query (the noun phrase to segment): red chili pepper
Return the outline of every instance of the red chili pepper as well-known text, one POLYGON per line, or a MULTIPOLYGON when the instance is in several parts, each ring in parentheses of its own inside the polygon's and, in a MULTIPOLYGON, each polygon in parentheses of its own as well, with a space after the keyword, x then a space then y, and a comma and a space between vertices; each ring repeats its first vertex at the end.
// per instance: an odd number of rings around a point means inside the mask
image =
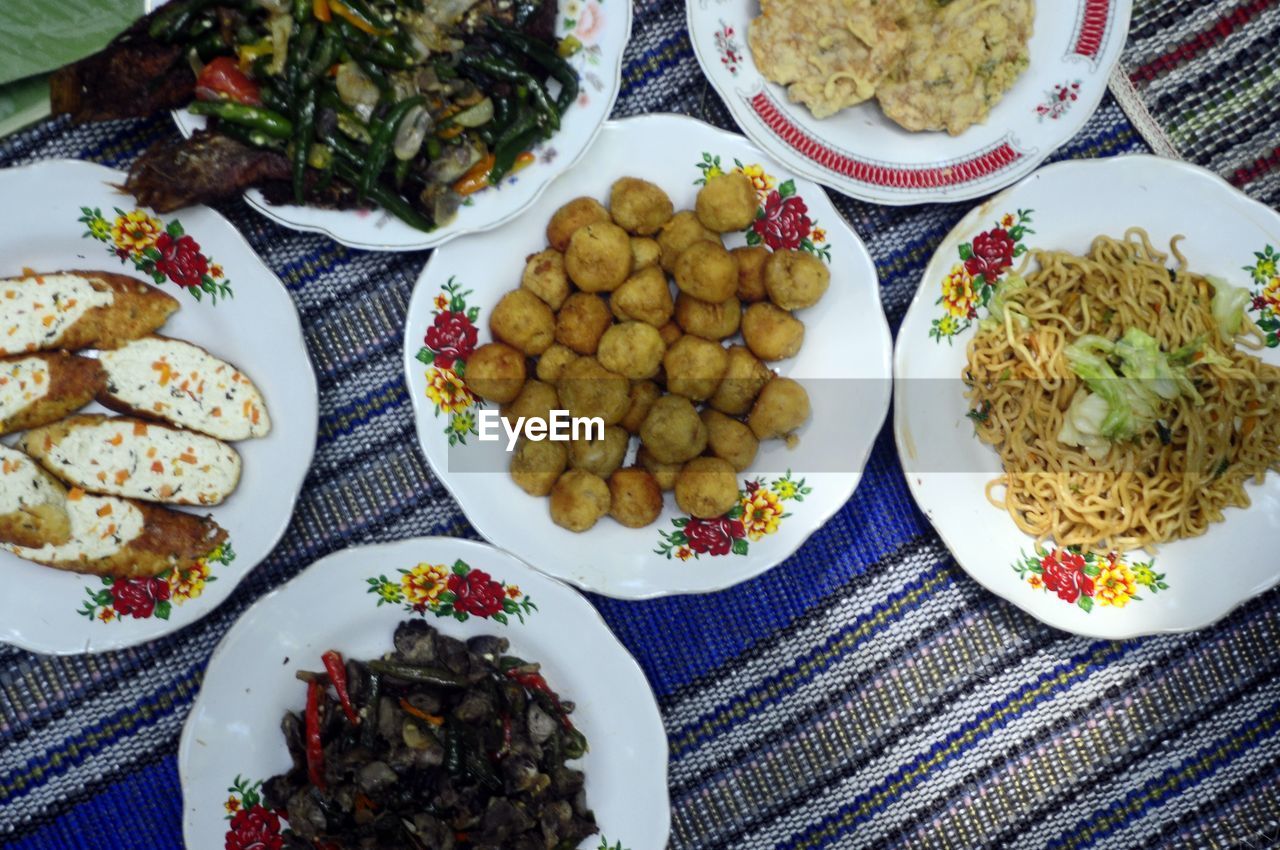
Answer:
POLYGON ((258 106, 262 103, 258 86, 239 68, 235 60, 227 56, 221 56, 212 60, 201 70, 196 82, 196 98, 207 101, 228 100, 242 104, 258 106))
POLYGON ((352 705, 349 694, 345 666, 342 656, 335 650, 330 650, 323 654, 322 659, 325 668, 330 680, 334 687, 344 712, 352 725, 359 725, 360 719, 358 713, 352 705))
POLYGON ((564 710, 558 697, 540 673, 522 673, 515 669, 507 670, 506 675, 527 689, 533 691, 540 691, 547 695, 555 708, 561 723, 567 731, 575 728, 564 710))
POLYGON ((325 789, 323 762, 324 756, 320 725, 320 704, 323 690, 319 682, 313 681, 308 683, 308 688, 305 715, 306 758, 310 783, 321 790, 325 789))

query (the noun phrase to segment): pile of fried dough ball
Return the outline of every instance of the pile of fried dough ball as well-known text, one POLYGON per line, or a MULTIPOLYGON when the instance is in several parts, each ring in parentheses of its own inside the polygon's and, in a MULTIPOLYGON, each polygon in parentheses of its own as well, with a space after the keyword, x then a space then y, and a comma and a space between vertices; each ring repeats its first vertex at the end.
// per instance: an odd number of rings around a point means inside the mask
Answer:
POLYGON ((698 518, 718 517, 732 508, 739 499, 738 474, 753 463, 761 439, 788 438, 810 418, 809 396, 797 381, 775 375, 766 364, 796 356, 806 327, 790 312, 815 305, 829 287, 829 271, 819 258, 801 251, 769 251, 762 247, 724 248, 720 234, 742 231, 756 218, 756 192, 747 175, 734 171, 709 178, 697 195, 695 210, 675 212, 670 198, 658 185, 627 176, 612 184, 608 209, 590 197, 579 197, 557 210, 546 227, 549 247, 527 258, 520 286, 504 295, 489 316, 493 341, 477 349, 466 362, 465 381, 477 396, 500 405, 503 417, 548 417, 552 409, 565 409, 574 417, 600 417, 606 425, 603 439, 562 441, 520 439, 509 464, 512 477, 528 494, 548 497, 554 523, 576 532, 586 531, 607 513, 624 526, 638 528, 655 522, 663 510, 664 491, 673 491, 680 510, 698 518), (640 439, 634 466, 624 467, 633 435, 640 439), (740 333, 744 344, 723 344, 740 333))

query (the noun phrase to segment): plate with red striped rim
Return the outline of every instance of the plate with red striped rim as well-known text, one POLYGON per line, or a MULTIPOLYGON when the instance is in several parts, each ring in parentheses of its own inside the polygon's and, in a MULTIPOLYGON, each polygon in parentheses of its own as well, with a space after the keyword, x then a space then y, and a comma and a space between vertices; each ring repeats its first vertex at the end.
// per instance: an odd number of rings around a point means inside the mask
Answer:
POLYGON ((1036 3, 1034 33, 1029 42, 1030 64, 984 122, 953 136, 941 131, 909 132, 888 119, 874 99, 819 120, 803 104, 791 102, 784 87, 767 81, 754 62, 748 40, 749 23, 760 14, 759 0, 689 0, 687 7, 690 37, 701 66, 745 134, 778 160, 800 174, 862 200, 889 205, 958 201, 989 195, 1024 177, 1081 129, 1100 103, 1127 35, 1133 0, 1074 0, 1036 3))

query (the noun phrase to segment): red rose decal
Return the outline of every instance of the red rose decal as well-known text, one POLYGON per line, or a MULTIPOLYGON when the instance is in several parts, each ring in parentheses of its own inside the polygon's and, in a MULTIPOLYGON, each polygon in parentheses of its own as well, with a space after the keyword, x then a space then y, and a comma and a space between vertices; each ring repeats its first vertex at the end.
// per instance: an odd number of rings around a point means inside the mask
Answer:
POLYGON ((1081 595, 1092 596, 1094 591, 1094 580, 1084 573, 1085 563, 1084 557, 1080 554, 1060 550, 1056 550, 1042 559, 1041 564, 1045 586, 1050 591, 1056 593, 1060 599, 1069 603, 1075 603, 1081 595))
POLYGON ((450 368, 458 360, 466 360, 475 349, 478 339, 477 330, 463 312, 442 311, 436 315, 433 325, 425 333, 425 344, 434 354, 434 364, 442 368, 450 368))
POLYGON ((455 597, 453 605, 456 610, 483 618, 488 618, 502 610, 505 591, 502 584, 492 579, 490 575, 480 570, 472 570, 462 577, 455 573, 450 575, 447 585, 449 590, 455 597))
POLYGON ((1015 242, 1004 228, 996 228, 988 232, 980 234, 972 241, 972 255, 965 263, 966 269, 973 278, 982 275, 988 283, 994 284, 1004 270, 1012 265, 1015 242))
POLYGON ((807 207, 802 199, 796 196, 784 198, 775 190, 768 195, 764 207, 764 214, 755 220, 752 227, 770 249, 795 249, 800 247, 801 243, 811 233, 812 223, 807 214, 807 207))
POLYGON ((240 811, 233 817, 225 842, 225 850, 281 850, 284 840, 280 834, 281 824, 277 816, 259 804, 249 809, 240 811))
POLYGON ((114 607, 120 616, 131 616, 137 619, 143 619, 151 616, 158 601, 169 600, 170 588, 166 579, 157 578, 126 579, 122 578, 115 581, 111 590, 114 607))
POLYGON ((155 261, 156 269, 178 285, 185 287, 198 287, 208 269, 208 261, 200 251, 200 247, 190 235, 184 235, 175 240, 170 234, 164 233, 156 241, 154 246, 161 256, 155 261))
POLYGON ((724 517, 709 519, 695 518, 690 519, 683 529, 689 546, 694 552, 716 556, 726 555, 731 551, 734 540, 745 537, 745 529, 741 520, 724 517))

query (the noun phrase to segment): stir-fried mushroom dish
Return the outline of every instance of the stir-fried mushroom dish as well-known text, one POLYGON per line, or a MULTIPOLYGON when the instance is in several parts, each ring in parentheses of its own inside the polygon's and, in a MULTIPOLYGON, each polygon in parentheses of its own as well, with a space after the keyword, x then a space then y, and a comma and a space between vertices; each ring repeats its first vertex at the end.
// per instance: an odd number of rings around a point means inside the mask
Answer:
POLYGON ((443 635, 419 619, 400 623, 394 634, 395 651, 372 661, 345 660, 335 651, 324 653, 324 672, 298 674, 308 685, 305 711, 286 713, 282 726, 294 767, 264 784, 264 804, 288 817, 288 850, 455 850, 572 850, 598 829, 586 804, 583 773, 566 763, 584 755, 588 743, 570 720, 573 704, 557 697, 535 664, 507 655, 508 640, 488 635, 462 641, 443 635))
POLYGON ((211 127, 180 143, 161 142, 132 167, 125 188, 157 212, 229 198, 250 187, 261 188, 270 202, 343 208, 374 203, 414 227, 427 231, 450 222, 466 196, 492 185, 534 160, 530 149, 559 130, 562 116, 578 97, 580 80, 566 59, 582 47, 574 38, 555 38, 556 0, 173 0, 130 27, 101 52, 56 72, 50 85, 53 109, 78 121, 133 117, 182 106, 209 118, 211 127))

